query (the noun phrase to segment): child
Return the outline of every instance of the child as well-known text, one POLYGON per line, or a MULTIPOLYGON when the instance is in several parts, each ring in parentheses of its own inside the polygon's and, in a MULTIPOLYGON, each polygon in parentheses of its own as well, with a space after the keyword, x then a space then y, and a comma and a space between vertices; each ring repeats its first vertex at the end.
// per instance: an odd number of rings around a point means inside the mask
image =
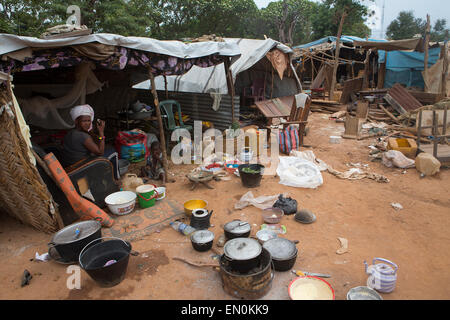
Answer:
POLYGON ((150 153, 147 159, 146 166, 142 170, 142 175, 146 176, 151 179, 158 180, 162 180, 163 187, 166 182, 166 174, 163 167, 162 160, 162 156, 160 143, 158 141, 154 141, 151 145, 150 149, 150 153))

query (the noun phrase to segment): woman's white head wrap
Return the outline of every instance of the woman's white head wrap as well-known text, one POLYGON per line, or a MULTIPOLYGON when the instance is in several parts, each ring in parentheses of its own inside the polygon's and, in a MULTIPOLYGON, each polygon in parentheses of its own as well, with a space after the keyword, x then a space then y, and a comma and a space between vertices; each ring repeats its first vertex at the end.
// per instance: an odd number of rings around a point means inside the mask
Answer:
POLYGON ((93 109, 90 105, 86 104, 85 105, 81 105, 73 107, 70 112, 70 115, 73 121, 75 122, 76 119, 81 116, 90 116, 91 120, 91 126, 89 130, 93 129, 92 128, 92 121, 94 120, 94 116, 95 114, 93 109))

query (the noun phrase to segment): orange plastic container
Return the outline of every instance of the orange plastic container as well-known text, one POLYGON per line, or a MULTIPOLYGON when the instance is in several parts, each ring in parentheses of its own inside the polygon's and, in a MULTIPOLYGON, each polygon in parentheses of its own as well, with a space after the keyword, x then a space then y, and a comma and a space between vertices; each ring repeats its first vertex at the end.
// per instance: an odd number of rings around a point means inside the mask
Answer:
POLYGON ((388 150, 396 150, 401 152, 407 157, 411 159, 415 159, 417 151, 417 145, 415 141, 415 140, 408 138, 388 138, 388 150))

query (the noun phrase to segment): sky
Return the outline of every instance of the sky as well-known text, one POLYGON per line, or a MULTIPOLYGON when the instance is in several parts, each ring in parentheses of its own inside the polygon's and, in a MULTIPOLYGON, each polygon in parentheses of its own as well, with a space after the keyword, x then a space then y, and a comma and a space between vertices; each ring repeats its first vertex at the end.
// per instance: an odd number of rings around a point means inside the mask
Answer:
MULTIPOLYGON (((372 37, 377 38, 383 38, 381 31, 385 32, 387 27, 398 15, 402 11, 413 11, 415 17, 426 20, 426 15, 429 13, 432 27, 437 19, 446 19, 448 28, 450 25, 450 0, 376 0, 373 2, 366 0, 361 1, 368 6, 368 7, 376 12, 375 16, 369 20, 367 24, 372 30, 372 37), (384 2, 384 27, 381 26, 383 2, 384 2)), ((264 8, 272 1, 270 0, 254 0, 258 8, 264 8)), ((321 0, 312 0, 319 3, 321 0)))

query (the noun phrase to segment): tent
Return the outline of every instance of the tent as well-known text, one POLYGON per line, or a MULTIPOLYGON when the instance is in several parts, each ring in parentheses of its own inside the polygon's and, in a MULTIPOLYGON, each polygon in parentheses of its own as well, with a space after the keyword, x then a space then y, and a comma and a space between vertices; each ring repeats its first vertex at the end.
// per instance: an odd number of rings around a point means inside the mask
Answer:
MULTIPOLYGON (((167 77, 167 87, 168 91, 186 92, 195 93, 212 93, 228 94, 228 90, 225 72, 223 68, 219 66, 214 66, 207 68, 203 68, 193 67, 190 71, 183 75, 179 76, 171 76, 167 77)), ((277 41, 270 39, 263 40, 235 38, 224 38, 224 43, 232 44, 238 46, 241 54, 241 56, 233 59, 233 63, 230 68, 233 78, 233 82, 237 82, 236 87, 237 95, 241 92, 238 88, 250 83, 243 83, 239 81, 238 76, 253 67, 266 56, 268 52, 275 48, 288 55, 293 53, 292 49, 284 45, 277 41)), ((273 93, 274 96, 295 94, 297 90, 296 82, 290 81, 290 86, 291 90, 287 92, 282 91, 282 85, 274 86, 278 91, 273 93)), ((165 91, 165 83, 163 77, 156 77, 156 84, 157 90, 165 91)), ((144 81, 134 86, 135 89, 150 89, 150 81, 144 81)), ((277 76, 275 81, 281 80, 277 76)))
MULTIPOLYGON (((52 233, 62 228, 58 205, 35 165, 37 158, 33 159, 34 153, 30 153, 29 123, 23 117, 15 96, 21 87, 46 85, 55 95, 48 99, 42 95, 38 96, 41 102, 51 100, 48 104, 37 103, 29 111, 40 114, 44 120, 51 110, 42 107, 59 107, 62 95, 66 109, 94 98, 94 102, 103 101, 97 105, 93 104, 96 114, 114 113, 113 105, 117 102, 116 92, 124 93, 121 103, 128 104, 127 91, 132 84, 160 75, 182 75, 195 66, 206 67, 222 64, 229 65, 229 59, 241 55, 237 44, 213 42, 187 43, 176 41, 164 41, 139 37, 127 37, 111 34, 97 34, 78 36, 68 36, 63 38, 47 40, 0 33, 0 106, 0 148, 2 152, 0 164, 0 207, 4 208, 9 214, 41 231, 52 233)), ((162 129, 162 121, 157 102, 158 98, 156 92, 154 97, 160 133, 162 129)), ((167 168, 167 157, 163 142, 163 164, 167 168)))

